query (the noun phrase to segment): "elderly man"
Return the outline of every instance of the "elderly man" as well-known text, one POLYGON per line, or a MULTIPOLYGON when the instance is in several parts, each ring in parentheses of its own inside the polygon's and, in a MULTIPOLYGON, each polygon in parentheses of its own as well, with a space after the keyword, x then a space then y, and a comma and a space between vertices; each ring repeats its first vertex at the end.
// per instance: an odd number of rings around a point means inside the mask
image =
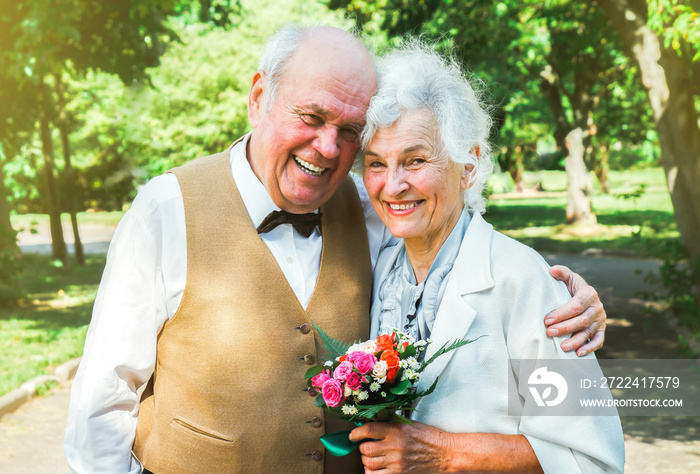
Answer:
MULTIPOLYGON (((318 437, 341 426, 315 407, 302 377, 308 366, 315 363, 318 349, 310 324, 312 320, 337 337, 348 340, 367 337, 372 262, 389 235, 373 213, 363 188, 347 176, 357 151, 357 138, 377 82, 373 59, 360 42, 344 31, 329 27, 293 28, 283 29, 269 40, 249 93, 248 114, 253 131, 219 154, 199 159, 151 181, 138 195, 114 236, 87 337, 84 356, 73 386, 65 443, 66 456, 73 472, 140 472, 142 467, 151 472, 261 472, 337 473, 362 471, 359 457, 326 457, 318 437), (140 399, 136 390, 146 384, 140 399)), ((578 351, 589 351, 602 345, 604 313, 594 291, 575 275, 566 277, 571 288, 579 287, 576 305, 587 308, 582 315, 565 307, 547 318, 556 321, 578 316, 558 326, 560 331, 587 328, 570 342, 575 349, 601 328, 598 336, 578 351)))

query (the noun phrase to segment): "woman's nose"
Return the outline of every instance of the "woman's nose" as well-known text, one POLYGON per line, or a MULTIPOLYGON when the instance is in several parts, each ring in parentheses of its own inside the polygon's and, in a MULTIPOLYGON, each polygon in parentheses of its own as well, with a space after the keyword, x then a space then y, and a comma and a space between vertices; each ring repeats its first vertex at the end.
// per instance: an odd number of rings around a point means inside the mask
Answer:
POLYGON ((392 196, 397 196, 406 191, 410 186, 406 179, 406 174, 404 170, 400 168, 390 168, 387 173, 387 177, 384 188, 385 194, 392 196))

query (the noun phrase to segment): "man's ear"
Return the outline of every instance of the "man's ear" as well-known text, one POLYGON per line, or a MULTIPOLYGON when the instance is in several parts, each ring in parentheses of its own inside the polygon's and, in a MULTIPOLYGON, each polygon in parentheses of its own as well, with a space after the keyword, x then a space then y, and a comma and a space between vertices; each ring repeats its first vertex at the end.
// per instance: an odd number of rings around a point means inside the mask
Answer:
POLYGON ((267 83, 265 73, 261 71, 257 71, 253 77, 252 84, 248 96, 248 118, 249 122, 253 128, 257 127, 266 111, 266 93, 267 83))

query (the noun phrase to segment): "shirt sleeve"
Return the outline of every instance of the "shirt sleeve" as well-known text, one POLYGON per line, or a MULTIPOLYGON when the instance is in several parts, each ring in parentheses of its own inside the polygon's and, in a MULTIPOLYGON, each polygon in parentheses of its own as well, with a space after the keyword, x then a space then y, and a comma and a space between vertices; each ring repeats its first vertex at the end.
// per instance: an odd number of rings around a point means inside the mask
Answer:
POLYGON ((167 319, 166 305, 161 270, 161 252, 158 225, 150 221, 159 214, 150 200, 137 197, 131 209, 125 214, 116 231, 109 249, 102 281, 99 287, 87 336, 83 356, 72 387, 64 446, 64 450, 71 472, 78 473, 110 472, 139 473, 142 467, 131 453, 135 432, 139 406, 139 388, 146 383, 153 373, 155 364, 157 335, 167 319))
POLYGON ((399 240, 392 236, 388 229, 383 223, 375 211, 369 197, 361 176, 360 176, 351 171, 350 175, 355 183, 363 209, 368 238, 372 267, 374 269, 379 254, 382 249, 388 246, 395 245, 399 240))

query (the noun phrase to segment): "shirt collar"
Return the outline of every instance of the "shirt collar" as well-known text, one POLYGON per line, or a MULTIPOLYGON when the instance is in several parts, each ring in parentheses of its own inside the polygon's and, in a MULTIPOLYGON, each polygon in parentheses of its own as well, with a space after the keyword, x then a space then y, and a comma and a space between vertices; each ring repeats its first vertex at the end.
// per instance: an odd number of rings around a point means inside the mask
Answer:
POLYGON ((247 145, 253 132, 249 132, 237 143, 232 148, 230 154, 230 162, 232 175, 234 180, 253 225, 257 228, 269 213, 276 210, 281 210, 275 204, 263 184, 253 172, 246 155, 247 145))
POLYGON ((247 145, 252 132, 250 132, 232 148, 230 154, 230 160, 232 175, 247 211, 255 228, 258 227, 266 216, 271 212, 275 210, 281 210, 274 203, 264 186, 254 173, 247 159, 246 154, 247 145))

